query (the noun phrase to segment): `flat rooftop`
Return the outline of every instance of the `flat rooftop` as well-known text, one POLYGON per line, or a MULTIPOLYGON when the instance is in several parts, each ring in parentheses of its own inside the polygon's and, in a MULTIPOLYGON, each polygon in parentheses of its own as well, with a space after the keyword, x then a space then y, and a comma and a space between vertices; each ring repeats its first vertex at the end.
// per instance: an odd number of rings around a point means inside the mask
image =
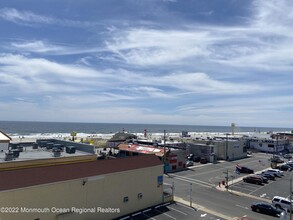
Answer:
POLYGON ((61 153, 59 157, 55 157, 52 151, 45 148, 42 148, 34 149, 30 146, 26 147, 23 147, 23 152, 19 152, 19 157, 14 157, 13 160, 7 161, 5 161, 5 153, 9 151, 0 152, 0 163, 9 163, 19 161, 26 161, 42 159, 62 158, 69 157, 84 156, 89 155, 93 155, 93 154, 82 151, 76 150, 74 154, 72 154, 66 153, 65 148, 61 153))

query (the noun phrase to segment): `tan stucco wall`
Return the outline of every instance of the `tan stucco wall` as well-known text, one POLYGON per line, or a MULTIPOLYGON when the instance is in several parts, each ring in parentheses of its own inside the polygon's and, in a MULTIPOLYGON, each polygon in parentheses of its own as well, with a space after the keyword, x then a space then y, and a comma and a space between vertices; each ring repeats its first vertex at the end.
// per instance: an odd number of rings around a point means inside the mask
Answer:
POLYGON ((11 210, 2 209, 9 212, 18 211, 18 214, 0 212, 0 220, 32 220, 36 219, 45 220, 82 220, 111 219, 154 205, 161 203, 163 198, 163 186, 157 186, 157 177, 163 175, 163 165, 158 166, 110 174, 84 179, 80 179, 57 183, 0 192, 0 207, 5 207, 16 208, 11 210), (67 214, 53 213, 54 209, 52 207, 69 209, 70 211, 72 207, 81 208, 93 208, 94 214, 85 214, 71 213, 67 214), (21 207, 32 208, 39 208, 39 211, 47 211, 45 214, 31 212, 27 213, 22 212, 21 207), (97 211, 97 207, 106 208, 113 208, 112 213, 102 213, 97 211), (123 198, 128 195, 129 201, 125 203, 123 198), (137 198, 138 193, 142 193, 142 199, 137 198), (85 179, 85 184, 82 184, 85 179))

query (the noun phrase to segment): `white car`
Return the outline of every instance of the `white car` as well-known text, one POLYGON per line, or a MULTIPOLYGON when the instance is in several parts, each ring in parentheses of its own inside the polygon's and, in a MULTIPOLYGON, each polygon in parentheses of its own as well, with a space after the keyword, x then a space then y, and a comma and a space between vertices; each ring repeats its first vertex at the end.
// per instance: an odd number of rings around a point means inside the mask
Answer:
POLYGON ((278 196, 274 196, 276 197, 273 197, 272 202, 274 205, 276 207, 280 209, 285 209, 290 211, 290 208, 293 208, 293 202, 292 200, 290 205, 290 200, 286 198, 278 196))
POLYGON ((194 165, 193 161, 190 161, 190 160, 186 162, 186 167, 189 167, 194 165))
POLYGON ((284 175, 283 173, 284 172, 276 169, 269 169, 262 172, 263 173, 267 173, 272 174, 277 177, 280 177, 284 175))

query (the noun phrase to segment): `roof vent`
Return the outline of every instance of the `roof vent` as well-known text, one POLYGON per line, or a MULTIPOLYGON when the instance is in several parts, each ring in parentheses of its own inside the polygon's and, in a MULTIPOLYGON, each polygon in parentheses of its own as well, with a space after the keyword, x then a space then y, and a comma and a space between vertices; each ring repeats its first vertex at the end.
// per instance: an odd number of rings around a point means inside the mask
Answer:
POLYGON ((66 153, 70 154, 74 154, 76 152, 76 148, 73 146, 66 146, 66 153))
POLYGON ((55 157, 60 157, 61 155, 61 150, 57 148, 53 148, 52 150, 54 158, 55 157))
POLYGON ((8 161, 12 161, 13 159, 13 152, 9 151, 10 152, 5 153, 5 159, 3 160, 8 161))

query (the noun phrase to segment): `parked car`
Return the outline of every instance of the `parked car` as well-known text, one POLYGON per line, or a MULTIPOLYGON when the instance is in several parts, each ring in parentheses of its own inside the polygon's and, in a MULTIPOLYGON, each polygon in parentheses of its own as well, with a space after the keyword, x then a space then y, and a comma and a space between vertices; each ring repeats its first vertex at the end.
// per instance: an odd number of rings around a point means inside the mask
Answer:
POLYGON ((277 170, 278 169, 282 171, 291 171, 292 169, 292 167, 286 164, 281 164, 283 165, 277 166, 277 170))
POLYGON ((244 173, 253 174, 254 172, 255 171, 247 167, 237 165, 236 168, 236 170, 240 173, 244 173))
POLYGON ((293 161, 290 161, 285 164, 289 166, 292 168, 293 168, 293 161))
POLYGON ((272 202, 274 205, 276 207, 280 209, 285 209, 289 211, 290 211, 290 208, 293 208, 293 202, 292 200, 290 205, 290 200, 286 198, 278 196, 274 196, 276 197, 273 197, 272 202), (292 207, 289 206, 291 205, 292 207))
POLYGON ((206 158, 201 158, 200 161, 201 164, 206 164, 208 162, 206 158))
POLYGON ((268 183, 268 178, 263 176, 260 174, 256 174, 256 175, 261 177, 262 179, 263 184, 264 183, 268 183))
POLYGON ((261 202, 256 202, 251 205, 252 212, 253 211, 261 213, 278 217, 280 217, 283 211, 283 210, 280 209, 276 207, 269 203, 261 202))
POLYGON ((193 161, 188 160, 186 163, 186 167, 189 167, 194 165, 193 161))
POLYGON ((274 155, 271 159, 271 162, 279 163, 283 163, 285 161, 281 159, 278 155, 274 155))
POLYGON ((281 171, 277 169, 269 169, 262 172, 263 173, 269 173, 275 175, 275 177, 282 177, 283 175, 283 171, 281 171))
POLYGON ((193 161, 196 162, 200 162, 200 157, 198 155, 197 157, 193 157, 193 161))
POLYGON ((286 159, 292 159, 292 155, 288 154, 284 154, 286 155, 282 156, 286 159))
POLYGON ((259 174, 269 179, 270 180, 275 180, 275 175, 274 174, 266 173, 263 173, 259 174))
POLYGON ((256 175, 249 175, 251 176, 244 177, 243 180, 244 182, 256 184, 262 185, 263 184, 263 180, 260 176, 256 175))

